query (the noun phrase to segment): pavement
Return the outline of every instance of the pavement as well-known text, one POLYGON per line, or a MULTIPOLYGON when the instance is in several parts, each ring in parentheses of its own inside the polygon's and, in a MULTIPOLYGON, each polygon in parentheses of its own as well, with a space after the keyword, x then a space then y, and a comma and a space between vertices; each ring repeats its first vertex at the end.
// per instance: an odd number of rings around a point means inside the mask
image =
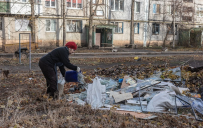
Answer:
MULTIPOLYGON (((162 52, 158 52, 146 50, 133 50, 135 51, 131 51, 127 52, 128 51, 122 52, 104 52, 106 53, 99 52, 91 53, 93 52, 87 53, 75 53, 70 56, 70 58, 85 58, 83 57, 90 58, 99 58, 110 57, 108 58, 117 57, 126 57, 137 56, 135 55, 140 56, 163 56, 178 55, 182 55, 199 54, 203 54, 203 51, 172 51, 162 52)), ((31 57, 34 58, 41 57, 47 54, 48 53, 31 53, 31 57)), ((14 56, 14 53, 0 53, 0 57, 4 57, 11 58, 14 56)))

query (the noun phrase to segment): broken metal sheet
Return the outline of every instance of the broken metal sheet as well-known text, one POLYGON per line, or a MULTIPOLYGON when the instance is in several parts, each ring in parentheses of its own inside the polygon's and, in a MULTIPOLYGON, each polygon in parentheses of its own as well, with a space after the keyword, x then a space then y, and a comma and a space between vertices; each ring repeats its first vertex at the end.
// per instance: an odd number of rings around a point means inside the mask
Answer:
MULTIPOLYGON (((127 100, 126 104, 133 105, 140 105, 140 101, 134 100, 127 100)), ((142 105, 148 106, 147 105, 147 101, 141 101, 142 105)))

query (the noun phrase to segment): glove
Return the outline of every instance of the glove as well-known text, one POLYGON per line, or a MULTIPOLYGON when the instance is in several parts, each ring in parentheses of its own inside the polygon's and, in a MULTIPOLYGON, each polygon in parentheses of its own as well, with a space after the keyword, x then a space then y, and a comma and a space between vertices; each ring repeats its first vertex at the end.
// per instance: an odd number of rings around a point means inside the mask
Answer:
POLYGON ((77 66, 77 72, 80 72, 81 71, 79 66, 78 68, 77 66))

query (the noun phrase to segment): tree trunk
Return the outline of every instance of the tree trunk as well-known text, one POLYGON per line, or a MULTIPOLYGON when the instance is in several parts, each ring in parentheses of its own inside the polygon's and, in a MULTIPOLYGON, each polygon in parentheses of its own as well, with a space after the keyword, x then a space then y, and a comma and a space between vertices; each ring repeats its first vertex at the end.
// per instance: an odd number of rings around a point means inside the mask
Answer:
POLYGON ((89 39, 88 43, 88 47, 89 49, 92 48, 92 31, 93 27, 92 29, 93 21, 93 14, 92 9, 93 11, 92 4, 92 0, 90 0, 90 11, 89 24, 89 38, 87 39, 89 39))
MULTIPOLYGON (((168 28, 167 27, 167 32, 163 42, 163 46, 161 47, 165 48, 166 46, 166 42, 169 32, 168 28)), ((170 29, 172 29, 173 25, 173 21, 170 26, 170 29)))
POLYGON ((66 24, 65 17, 65 8, 66 10, 65 5, 66 1, 64 0, 63 1, 63 46, 65 46, 66 40, 66 25, 65 22, 66 24))
POLYGON ((130 36, 130 44, 132 44, 133 46, 131 47, 134 47, 134 11, 135 9, 134 10, 135 4, 135 0, 132 0, 131 11, 131 23, 130 36))
POLYGON ((175 0, 173 0, 173 7, 174 5, 173 12, 173 48, 175 48, 175 31, 176 33, 175 28, 175 0))
POLYGON ((35 0, 31 0, 31 42, 34 43, 35 41, 35 9, 34 11, 35 0))

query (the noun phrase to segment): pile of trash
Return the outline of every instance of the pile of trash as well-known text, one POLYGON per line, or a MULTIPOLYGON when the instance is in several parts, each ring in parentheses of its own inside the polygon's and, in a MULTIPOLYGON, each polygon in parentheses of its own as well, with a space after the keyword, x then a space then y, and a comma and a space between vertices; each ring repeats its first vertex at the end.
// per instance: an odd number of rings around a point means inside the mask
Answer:
MULTIPOLYGON (((91 105, 92 109, 110 110, 114 110, 119 113, 133 112, 160 113, 169 113, 178 114, 179 108, 187 109, 191 109, 194 116, 196 120, 203 121, 199 115, 203 115, 203 102, 201 98, 201 91, 197 93, 190 91, 190 88, 187 88, 187 84, 189 84, 189 80, 184 79, 182 72, 181 73, 182 68, 178 67, 167 70, 154 70, 160 68, 158 67, 152 69, 152 71, 147 69, 134 69, 130 73, 130 75, 126 75, 122 78, 118 78, 114 79, 109 77, 105 77, 97 75, 93 80, 92 78, 93 83, 85 83, 84 77, 80 75, 78 79, 83 83, 78 85, 86 91, 78 93, 67 94, 67 100, 72 101, 80 105, 84 105, 87 104, 91 105), (139 70, 148 71, 151 75, 142 79, 137 78, 135 72, 139 70), (132 77, 133 74, 136 77, 132 77), (180 85, 179 87, 175 85, 180 85)), ((104 74, 110 75, 111 73, 115 74, 127 71, 121 71, 121 68, 117 67, 112 69, 104 70, 99 69, 98 74, 104 74)), ((149 116, 154 118, 156 116, 149 116)), ((128 68, 125 69, 129 72, 128 68)))

